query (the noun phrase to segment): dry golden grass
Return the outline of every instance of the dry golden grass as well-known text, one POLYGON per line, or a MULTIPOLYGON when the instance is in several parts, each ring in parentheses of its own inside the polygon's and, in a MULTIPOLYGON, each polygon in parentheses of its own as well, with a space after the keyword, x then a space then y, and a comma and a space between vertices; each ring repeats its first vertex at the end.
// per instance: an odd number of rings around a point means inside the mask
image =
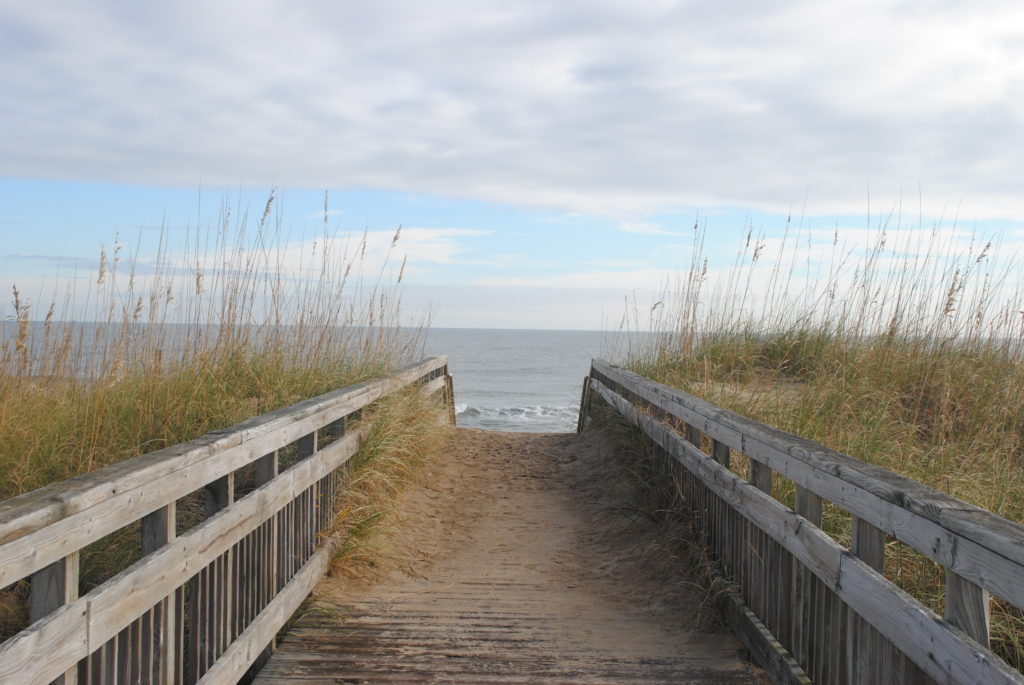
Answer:
MULTIPOLYGON (((303 399, 386 373, 421 356, 427 317, 405 329, 398 287, 403 273, 391 278, 389 261, 401 238, 397 230, 383 263, 367 251, 367 233, 346 239, 328 230, 326 206, 323 232, 301 247, 282 228, 273 193, 254 222, 243 214, 235 220, 225 208, 217 225, 180 232, 164 231, 157 255, 124 257, 126 249, 119 240, 99 254, 98 265, 83 290, 82 275, 55 283, 49 302, 32 302, 16 286, 11 293, 13 310, 3 326, 0 344, 0 500, 109 464, 182 442, 303 399)), ((137 558, 138 552, 129 531, 100 540, 83 552, 82 585, 86 590, 137 558)), ((24 588, 18 586, 0 594, 0 627, 24 625, 24 588)), ((404 420, 399 411, 390 422, 404 420)))
MULTIPOLYGON (((633 370, 775 427, 814 440, 846 454, 902 474, 1018 522, 1024 523, 1024 316, 1020 311, 1021 279, 1014 255, 1002 255, 990 241, 943 242, 947 229, 901 231, 882 228, 865 252, 843 251, 837 247, 833 253, 804 249, 807 236, 787 236, 773 262, 764 255, 764 242, 750 236, 733 265, 723 273, 710 268, 701 233, 697 235, 692 269, 671 295, 646 349, 630 361, 633 370)), ((887 575, 932 608, 942 611, 942 573, 921 557, 891 542, 887 575)), ((1021 613, 997 601, 993 605, 993 649, 1020 669, 1024 662, 1021 613)), ((849 540, 848 515, 827 511, 823 526, 838 540, 849 540)), ((792 484, 780 478, 773 494, 784 502, 792 502, 792 484)))

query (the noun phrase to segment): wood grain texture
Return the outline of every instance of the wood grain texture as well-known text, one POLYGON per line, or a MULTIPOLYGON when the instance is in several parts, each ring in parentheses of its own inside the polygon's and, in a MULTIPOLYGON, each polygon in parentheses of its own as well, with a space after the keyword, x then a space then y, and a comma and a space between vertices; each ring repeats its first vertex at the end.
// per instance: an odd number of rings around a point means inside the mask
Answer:
POLYGON ((412 365, 387 378, 358 384, 260 416, 227 429, 211 432, 197 439, 93 471, 0 503, 0 587, 6 586, 54 562, 72 552, 236 470, 346 414, 352 412, 448 363, 442 356, 412 365))
POLYGON ((363 442, 365 431, 350 432, 318 450, 317 434, 380 396, 430 375, 427 391, 443 391, 448 381, 444 357, 412 365, 386 379, 352 386, 251 420, 233 428, 73 479, 0 505, 0 578, 16 579, 27 572, 36 574, 35 623, 0 646, 0 682, 49 682, 67 672, 69 678, 80 672, 99 683, 114 678, 179 683, 186 667, 194 674, 208 671, 241 631, 287 582, 274 574, 284 554, 289 578, 316 552, 320 531, 330 518, 321 508, 326 485, 363 442), (142 559, 85 596, 77 599, 68 591, 59 605, 53 589, 70 584, 65 558, 48 566, 41 561, 71 548, 68 558, 77 560, 77 549, 132 521, 141 521, 142 559), (175 538, 175 500, 197 489, 205 493, 207 520, 175 538), (255 490, 234 502, 234 471, 254 462, 255 490), (278 474, 277 449, 297 440, 301 461, 278 474), (182 661, 185 611, 191 612, 192 660, 182 661), (253 574, 257 563, 270 573, 253 574), (283 536, 280 521, 286 521, 288 533, 283 536))
POLYGON ((747 521, 756 521, 757 527, 778 542, 823 584, 823 593, 811 602, 823 610, 817 626, 825 632, 823 644, 829 645, 837 661, 814 654, 812 679, 830 681, 833 671, 842 665, 839 655, 844 651, 841 621, 834 616, 841 607, 832 606, 832 594, 863 618, 930 677, 945 683, 1024 683, 1024 677, 894 585, 805 519, 709 458, 667 427, 637 410, 631 403, 593 378, 591 388, 712 489, 747 521))
POLYGON ((945 617, 983 646, 989 646, 991 622, 989 593, 982 588, 960 577, 952 571, 946 570, 946 579, 945 617))
POLYGON ((592 361, 592 373, 618 385, 643 402, 654 404, 675 418, 695 426, 710 437, 763 463, 808 491, 830 501, 970 581, 1024 610, 1024 527, 904 477, 824 447, 811 441, 758 423, 693 396, 599 360, 592 361))

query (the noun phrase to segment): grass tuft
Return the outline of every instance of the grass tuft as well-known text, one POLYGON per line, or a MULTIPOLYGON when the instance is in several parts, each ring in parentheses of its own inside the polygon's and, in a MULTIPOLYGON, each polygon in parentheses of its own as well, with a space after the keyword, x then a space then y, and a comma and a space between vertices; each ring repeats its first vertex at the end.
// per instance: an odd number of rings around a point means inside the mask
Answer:
MULTIPOLYGON (((388 372, 422 356, 426 315, 407 326, 391 261, 400 244, 400 232, 387 244, 375 246, 369 233, 349 238, 329 229, 326 196, 323 231, 306 239, 285 230, 274 192, 254 217, 225 203, 215 225, 162 230, 155 240, 143 230, 134 246, 117 239, 100 249, 94 269, 56 279, 48 292, 29 297, 23 288, 12 287, 9 314, 0 326, 0 499, 5 499, 109 464, 183 442, 265 412, 388 372)), ((93 544, 83 551, 81 582, 83 592, 132 562, 138 557, 138 530, 123 530, 93 544)), ((5 635, 25 624, 23 583, 0 592, 0 632, 5 635)))
MULTIPOLYGON (((843 247, 839 230, 827 237, 820 232, 789 227, 782 241, 772 241, 750 234, 729 267, 717 270, 704 244, 703 230, 696 231, 692 266, 650 324, 649 344, 628 363, 634 371, 692 393, 744 415, 917 480, 1017 522, 1024 523, 1024 367, 1024 300, 1016 255, 1003 254, 995 242, 980 239, 955 225, 905 229, 890 217, 877 228, 865 248, 843 247)), ((943 598, 942 579, 933 566, 891 543, 887 575, 941 614, 943 598)), ((993 649, 1019 670, 1024 664, 1021 612, 993 599, 993 649)), ((826 512, 825 529, 837 539, 849 539, 847 518, 826 512)), ((784 502, 793 498, 782 478, 774 494, 784 502)))

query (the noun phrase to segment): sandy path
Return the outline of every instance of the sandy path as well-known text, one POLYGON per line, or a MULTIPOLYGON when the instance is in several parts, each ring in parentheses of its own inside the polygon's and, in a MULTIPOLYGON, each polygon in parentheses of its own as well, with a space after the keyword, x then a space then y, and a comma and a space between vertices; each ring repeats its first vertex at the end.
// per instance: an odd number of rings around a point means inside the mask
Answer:
POLYGON ((737 657, 739 643, 730 633, 705 631, 693 626, 695 596, 680 582, 668 583, 649 555, 658 543, 649 524, 625 513, 615 474, 594 445, 574 435, 511 434, 459 429, 453 432, 446 458, 429 468, 401 502, 402 519, 392 540, 389 572, 372 584, 328 579, 320 585, 318 606, 303 616, 256 681, 260 685, 289 683, 450 682, 644 682, 757 683, 755 672, 737 657))

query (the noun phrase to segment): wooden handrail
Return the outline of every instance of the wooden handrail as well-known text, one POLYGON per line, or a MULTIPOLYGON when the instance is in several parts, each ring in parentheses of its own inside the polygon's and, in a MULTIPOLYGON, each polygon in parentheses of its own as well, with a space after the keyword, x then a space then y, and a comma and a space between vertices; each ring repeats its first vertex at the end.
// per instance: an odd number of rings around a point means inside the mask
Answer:
POLYGON ((322 536, 333 515, 322 503, 332 501, 341 478, 340 469, 360 447, 365 433, 344 430, 344 420, 374 401, 411 384, 422 384, 426 393, 444 392, 449 408, 453 401, 446 357, 438 357, 410 365, 383 379, 351 386, 261 416, 191 441, 120 463, 0 503, 0 587, 31 577, 32 624, 0 645, 0 682, 156 682, 169 684, 236 681, 257 658, 325 570, 333 552, 322 536), (135 522, 141 522, 142 559, 81 598, 77 597, 78 553, 86 545, 135 522), (176 500, 198 491, 207 492, 207 518, 180 536, 175 536, 176 500), (235 500, 234 473, 254 464, 255 490, 235 500), (278 450, 294 444, 299 461, 278 474, 278 450), (321 448, 319 435, 330 433, 335 439, 321 448))
POLYGON ((988 650, 989 591, 1019 608, 1024 608, 1024 527, 917 482, 744 417, 611 364, 594 359, 580 414, 587 414, 590 398, 597 394, 636 425, 667 455, 687 469, 686 494, 727 576, 748 582, 739 592, 761 622, 771 625, 775 636, 802 669, 817 682, 900 682, 911 679, 957 683, 980 682, 1024 683, 1024 678, 988 650), (945 621, 883 577, 886 534, 906 544, 947 568, 945 621), (820 530, 822 500, 832 502, 851 514, 851 549, 845 549, 820 530), (770 497, 772 473, 779 473, 797 484, 796 512, 770 497), (750 472, 746 482, 727 468, 731 449, 750 458, 750 472), (829 632, 845 637, 842 654, 832 653, 835 663, 822 665, 823 640, 840 640, 829 632), (890 647, 913 662, 895 676, 890 647), (823 619, 805 615, 810 602, 818 613, 838 612, 846 618, 823 619), (712 455, 701 451, 701 433, 710 437, 712 455), (809 628, 800 624, 804 619, 819 622, 809 628), (786 607, 771 592, 783 593, 786 607))

